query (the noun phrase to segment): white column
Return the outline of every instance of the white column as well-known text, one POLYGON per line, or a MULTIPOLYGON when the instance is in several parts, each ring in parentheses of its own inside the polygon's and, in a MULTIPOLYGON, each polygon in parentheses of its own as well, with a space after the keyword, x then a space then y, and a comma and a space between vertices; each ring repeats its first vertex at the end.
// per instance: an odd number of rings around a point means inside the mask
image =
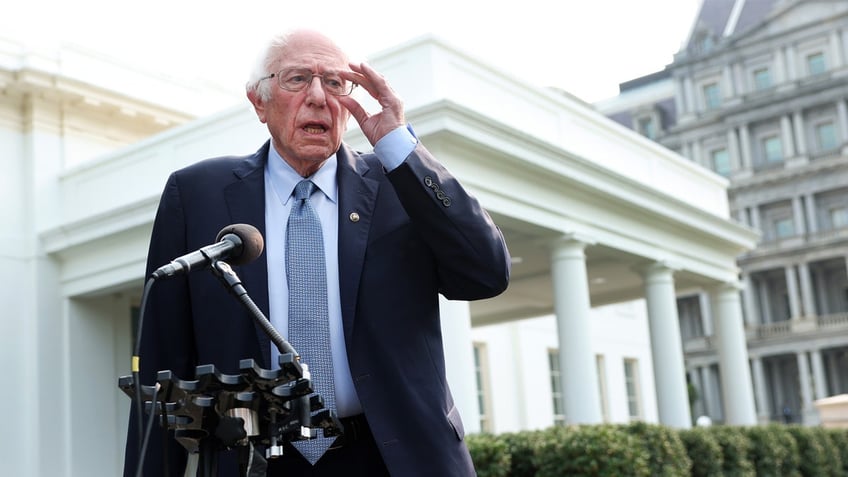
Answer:
POLYGON ((790 310, 790 319, 795 319, 801 316, 798 288, 794 265, 790 264, 785 267, 785 277, 787 285, 787 292, 789 300, 790 310))
POLYGON ((806 228, 805 212, 802 200, 802 196, 794 196, 792 199, 793 216, 795 228, 795 233, 802 236, 807 233, 806 228))
POLYGON ((760 316, 762 324, 769 324, 774 322, 774 315, 772 311, 772 301, 773 287, 767 283, 762 283, 757 287, 758 301, 761 307, 761 312, 760 316))
POLYGON ((841 31, 835 28, 830 35, 830 43, 832 55, 831 54, 831 59, 833 63, 832 66, 833 69, 838 69, 842 67, 844 63, 842 51, 842 48, 840 35, 841 31))
POLYGON ((740 154, 742 169, 749 170, 753 170, 753 164, 751 156, 752 151, 751 149, 750 132, 747 123, 739 127, 740 150, 740 154))
POLYGON ((695 113, 696 109, 695 104, 696 104, 694 90, 694 86, 691 78, 687 76, 684 79, 683 87, 684 85, 684 96, 686 104, 686 113, 695 113))
POLYGON ((743 292, 744 297, 743 304, 745 308, 745 312, 746 323, 750 325, 758 326, 761 322, 757 300, 758 295, 757 290, 758 285, 755 279, 754 280, 748 272, 742 272, 743 292))
POLYGON ((766 423, 770 421, 771 410, 769 405, 768 394, 762 360, 759 356, 751 359, 752 365, 753 380, 758 413, 758 419, 760 423, 766 423))
POLYGON ((782 144, 783 146, 784 158, 794 157, 799 154, 796 149, 795 142, 793 139, 793 133, 791 121, 789 115, 783 115, 780 119, 782 144))
POLYGON ((644 280, 651 341, 652 355, 658 410, 660 423, 677 428, 691 428, 691 416, 688 404, 688 396, 685 378, 685 369, 673 277, 673 271, 663 264, 655 263, 641 270, 644 280))
POLYGON ((839 129, 841 133, 841 138, 843 138, 843 142, 848 140, 848 106, 846 106, 846 100, 837 100, 837 110, 839 126, 839 129))
POLYGON ((709 295, 704 292, 699 292, 698 297, 702 324, 703 336, 711 336, 714 334, 713 329, 714 329, 713 324, 712 311, 710 305, 709 295))
POLYGON ((680 114, 683 115, 687 113, 684 100, 684 83, 679 79, 675 80, 674 96, 675 106, 677 111, 680 111, 680 114))
POLYGON ((735 284, 722 284, 713 289, 713 307, 718 350, 722 390, 724 399, 726 423, 734 425, 755 425, 757 421, 750 370, 738 288, 735 284))
POLYGON ((584 250, 587 243, 566 237, 553 243, 551 268, 554 293, 554 308, 558 327, 559 355, 567 422, 579 424, 593 424, 602 422, 595 359, 590 344, 590 308, 589 289, 584 250))
POLYGON ((803 316, 809 318, 814 318, 817 314, 814 301, 814 293, 812 288, 811 279, 809 268, 807 262, 803 262, 798 265, 798 271, 800 284, 801 300, 803 307, 803 316))
POLYGON ((803 415, 807 411, 813 408, 812 399, 812 394, 810 384, 810 380, 809 363, 806 351, 801 351, 796 354, 798 370, 799 372, 799 380, 802 403, 801 409, 803 415))
POLYGON ((805 131, 803 115, 801 111, 796 111, 793 115, 792 120, 794 131, 795 142, 796 146, 795 151, 795 156, 806 156, 808 152, 807 147, 806 135, 805 131))
POLYGON ((818 232, 818 220, 816 212, 815 199, 814 195, 811 193, 804 196, 804 202, 808 224, 807 231, 810 234, 814 234, 818 232))
POLYGON ((828 396, 826 377, 825 377, 823 361, 820 349, 815 349, 810 351, 810 357, 813 376, 814 392, 815 399, 822 399, 828 396))
POLYGON ((480 431, 480 417, 477 396, 471 329, 470 308, 469 303, 464 301, 450 301, 440 295, 439 300, 441 319, 441 326, 446 366, 446 377, 456 406, 460 413, 466 431, 472 433, 480 431))
POLYGON ((730 160, 732 172, 736 172, 742 169, 742 160, 740 156, 740 153, 738 137, 738 133, 736 128, 729 128, 726 135, 728 146, 728 153, 730 160))

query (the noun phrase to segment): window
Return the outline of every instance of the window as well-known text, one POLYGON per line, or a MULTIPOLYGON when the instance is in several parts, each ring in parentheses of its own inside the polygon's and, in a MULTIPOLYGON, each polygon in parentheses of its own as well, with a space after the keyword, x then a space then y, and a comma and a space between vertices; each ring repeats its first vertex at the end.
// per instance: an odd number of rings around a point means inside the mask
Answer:
POLYGON ((829 212, 831 227, 835 229, 848 227, 848 207, 843 206, 839 207, 830 208, 829 212))
POLYGON ((835 126, 833 122, 826 122, 815 125, 815 132, 817 144, 819 151, 831 151, 837 149, 839 145, 839 143, 835 126))
POLYGON ((779 137, 775 135, 766 137, 762 140, 765 161, 768 163, 782 162, 783 158, 782 145, 779 137))
POLYGON ((629 417, 631 421, 642 420, 642 408, 640 396, 640 386, 639 379, 638 360, 629 358, 624 360, 625 383, 627 395, 629 417))
POLYGON ((770 72, 768 68, 760 68, 753 71, 754 86, 755 90, 764 90, 769 88, 772 86, 772 82, 770 72))
POLYGON ((655 124, 653 118, 649 117, 643 117, 638 120, 638 132, 642 135, 650 139, 656 139, 656 129, 655 124))
POLYGON ((808 55, 807 58, 806 57, 809 76, 821 74, 825 72, 827 68, 824 55, 822 52, 819 52, 808 55))
POLYGON ((721 175, 726 177, 730 175, 731 169, 729 154, 726 149, 722 148, 722 149, 713 150, 710 154, 710 159, 711 163, 710 166, 712 170, 721 175))
POLYGON ((474 342, 473 349, 477 396, 477 400, 480 418, 480 430, 483 432, 492 432, 492 419, 489 401, 490 392, 488 379, 489 369, 488 371, 487 349, 485 343, 474 342))
POLYGON ((703 90, 705 107, 709 110, 716 109, 721 106, 721 94, 719 84, 714 82, 704 85, 703 90))
POLYGON ((779 239, 786 238, 795 235, 794 223, 791 217, 785 217, 774 220, 775 235, 779 239))
POLYGON ((559 361, 559 354, 558 350, 549 350, 548 353, 549 362, 553 409, 553 419, 555 425, 565 425, 566 419, 564 405, 564 400, 562 382, 559 361))
POLYGON ((606 382, 605 363, 604 356, 599 353, 596 357, 596 363, 597 377, 599 388, 599 394, 602 416, 603 422, 609 422, 608 402, 606 382))

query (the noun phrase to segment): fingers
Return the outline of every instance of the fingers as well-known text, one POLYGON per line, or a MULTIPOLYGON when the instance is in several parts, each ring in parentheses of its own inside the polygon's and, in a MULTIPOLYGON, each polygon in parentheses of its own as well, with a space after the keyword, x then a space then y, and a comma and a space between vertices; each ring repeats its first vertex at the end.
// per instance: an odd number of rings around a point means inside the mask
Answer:
POLYGON ((339 103, 343 105, 351 114, 357 122, 361 124, 368 119, 369 115, 359 102, 351 96, 338 97, 339 103))
POLYGON ((342 72, 343 76, 347 79, 356 83, 368 92, 382 107, 396 107, 401 103, 400 99, 383 76, 366 63, 350 63, 351 72, 346 71, 342 72))

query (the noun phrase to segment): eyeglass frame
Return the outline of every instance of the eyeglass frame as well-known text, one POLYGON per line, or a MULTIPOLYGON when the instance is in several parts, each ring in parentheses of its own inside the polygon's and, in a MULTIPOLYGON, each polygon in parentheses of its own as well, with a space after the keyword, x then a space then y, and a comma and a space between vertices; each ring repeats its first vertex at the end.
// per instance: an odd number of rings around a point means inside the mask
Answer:
POLYGON ((256 81, 259 82, 276 77, 278 86, 285 91, 294 92, 299 92, 308 88, 316 76, 321 79, 321 86, 326 92, 334 96, 350 96, 358 85, 356 82, 346 80, 351 84, 349 92, 337 94, 327 89, 326 80, 327 82, 326 75, 339 73, 332 71, 319 74, 314 72, 308 68, 285 68, 260 78, 256 81), (282 72, 297 71, 308 74, 308 78, 300 89, 292 89, 288 88, 283 85, 283 77, 282 72))

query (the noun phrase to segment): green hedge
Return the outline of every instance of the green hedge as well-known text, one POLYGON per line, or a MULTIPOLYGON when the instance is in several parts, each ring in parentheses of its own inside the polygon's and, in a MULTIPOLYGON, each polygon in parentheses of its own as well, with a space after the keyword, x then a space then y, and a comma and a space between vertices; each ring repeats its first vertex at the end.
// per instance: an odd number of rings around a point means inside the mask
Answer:
POLYGON ((691 477, 723 477, 724 455, 719 441, 713 434, 704 428, 697 428, 693 429, 677 431, 684 446, 692 464, 691 477))
POLYGON ((747 435, 752 444, 751 459, 758 477, 796 477, 800 476, 799 468, 800 460, 797 443, 788 430, 786 426, 778 424, 743 428, 743 432, 747 435))
POLYGON ((624 425, 562 426, 541 430, 496 435, 480 434, 468 436, 467 441, 479 477, 629 476, 694 477, 825 477, 848 476, 848 429, 829 429, 775 424, 749 427, 717 426, 681 430, 652 424, 634 423, 624 425))

